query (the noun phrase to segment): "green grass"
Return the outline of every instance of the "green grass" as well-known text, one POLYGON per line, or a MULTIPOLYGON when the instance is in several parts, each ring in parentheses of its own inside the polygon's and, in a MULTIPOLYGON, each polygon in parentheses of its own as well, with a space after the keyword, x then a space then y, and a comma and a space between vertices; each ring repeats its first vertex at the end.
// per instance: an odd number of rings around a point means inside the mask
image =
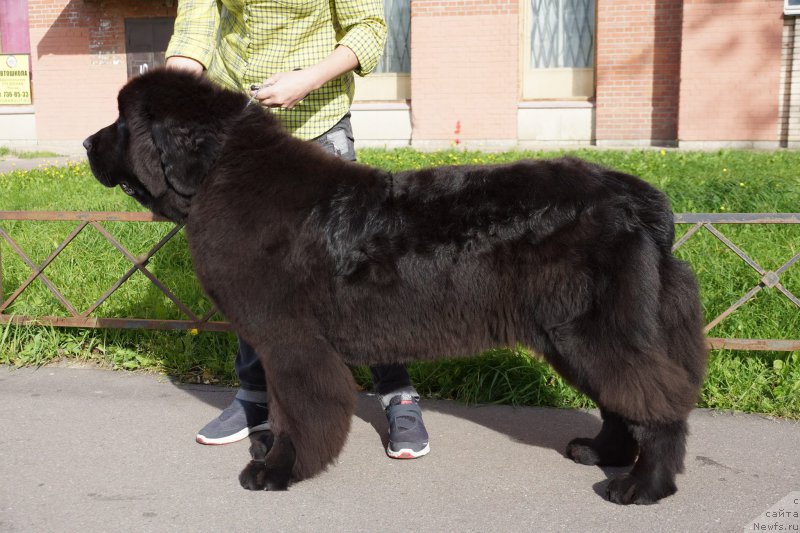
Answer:
POLYGON ((21 151, 13 150, 7 147, 0 147, 0 160, 1 160, 7 157, 13 157, 19 159, 25 159, 48 158, 61 157, 61 155, 50 151, 21 151))
MULTIPOLYGON (((727 151, 714 152, 578 150, 570 153, 643 177, 666 192, 676 212, 800 212, 800 153, 787 151, 771 152, 727 151)), ((163 371, 186 381, 234 384, 233 362, 236 340, 229 334, 105 330, 101 331, 7 326, 0 330, 0 364, 41 364, 64 357, 125 368, 163 371)), ((425 395, 474 402, 585 408, 592 404, 565 384, 548 366, 521 349, 493 350, 478 358, 418 363, 409 368, 417 388, 425 395)), ((713 351, 700 405, 800 418, 800 353, 713 351)), ((107 210, 136 211, 142 209, 125 194, 99 186, 84 164, 0 175, 0 210, 107 210)), ((131 265, 95 230, 87 228, 45 272, 79 309, 89 306, 131 265)), ((710 320, 760 281, 757 274, 706 232, 700 232, 677 252, 692 265, 700 280, 704 311, 710 320)), ((765 290, 710 332, 715 337, 796 339, 800 330, 800 310, 773 290, 765 290)), ((524 157, 550 157, 562 152, 526 152, 486 153, 453 151, 422 153, 407 149, 389 151, 372 149, 360 151, 360 161, 394 171, 436 165, 508 162, 524 157)), ((800 225, 718 226, 765 269, 773 270, 800 251, 800 225)), ((197 313, 204 313, 210 306, 194 277, 182 233, 154 257, 148 268, 197 313)), ((138 272, 99 309, 98 316, 181 318, 180 312, 138 272)), ((42 262, 75 226, 72 222, 1 222, 3 228, 9 232, 36 264, 42 262)), ((135 254, 143 253, 171 228, 170 224, 138 223, 104 223, 105 227, 135 254)), ((38 280, 7 311, 16 315, 68 315, 38 280)), ((8 296, 31 272, 1 240, 4 297, 8 296)), ((795 295, 800 295, 800 267, 796 264, 780 280, 795 295)), ((364 369, 354 369, 359 384, 369 387, 369 373, 364 369)), ((689 226, 678 227, 679 235, 689 226)))

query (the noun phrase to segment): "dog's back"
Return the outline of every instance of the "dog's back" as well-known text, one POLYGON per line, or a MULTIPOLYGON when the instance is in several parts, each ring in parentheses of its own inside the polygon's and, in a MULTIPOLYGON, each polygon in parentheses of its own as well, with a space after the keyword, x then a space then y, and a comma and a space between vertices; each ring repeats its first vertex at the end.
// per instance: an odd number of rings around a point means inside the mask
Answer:
MULTIPOLYGON (((604 292, 618 278, 630 274, 632 286, 642 286, 630 311, 610 309, 623 315, 657 322, 661 268, 674 272, 683 269, 672 256, 673 220, 666 196, 642 180, 573 158, 539 161, 527 160, 505 165, 441 167, 387 175, 373 187, 341 186, 329 202, 336 207, 315 207, 316 224, 322 232, 336 274, 330 279, 337 304, 336 316, 324 317, 335 344, 345 355, 413 359, 445 355, 464 356, 496 345, 526 344, 546 353, 550 346, 547 330, 608 306, 604 292)), ((647 342, 657 336, 658 324, 648 324, 647 342)))

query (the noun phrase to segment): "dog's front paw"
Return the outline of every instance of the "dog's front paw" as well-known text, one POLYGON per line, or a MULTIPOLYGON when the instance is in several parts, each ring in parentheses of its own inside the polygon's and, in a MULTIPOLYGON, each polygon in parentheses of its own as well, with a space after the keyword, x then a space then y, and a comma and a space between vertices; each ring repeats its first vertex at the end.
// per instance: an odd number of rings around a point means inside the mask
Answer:
POLYGON ((267 477, 267 471, 265 463, 262 461, 250 461, 246 467, 242 471, 239 476, 239 480, 242 487, 248 490, 265 490, 267 477))
POLYGON ((261 491, 259 490, 274 491, 284 491, 288 489, 290 478, 289 476, 281 475, 278 471, 268 469, 263 461, 250 461, 247 466, 243 469, 239 476, 239 480, 242 487, 248 490, 261 491))
POLYGON ((626 474, 613 479, 609 484, 607 490, 607 497, 612 502, 623 505, 635 504, 640 505, 647 505, 656 503, 659 500, 676 492, 677 489, 673 482, 665 482, 660 484, 642 480, 631 474, 626 474))

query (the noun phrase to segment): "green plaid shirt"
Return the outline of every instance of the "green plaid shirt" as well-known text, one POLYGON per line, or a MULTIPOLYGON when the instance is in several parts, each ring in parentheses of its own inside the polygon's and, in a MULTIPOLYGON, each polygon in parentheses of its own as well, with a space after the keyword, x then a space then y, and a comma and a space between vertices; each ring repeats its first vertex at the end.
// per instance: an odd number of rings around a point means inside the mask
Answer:
MULTIPOLYGON (((306 68, 319 62, 329 55, 337 45, 345 45, 354 52, 360 64, 355 73, 363 76, 372 71, 382 55, 386 32, 381 0, 180 0, 173 34, 165 56, 186 56, 202 63, 211 79, 231 89, 249 91, 250 84, 259 84, 276 73, 306 68)), ((277 109, 271 110, 292 134, 302 139, 312 139, 326 132, 348 112, 354 96, 353 72, 348 72, 309 94, 291 110, 277 109)))

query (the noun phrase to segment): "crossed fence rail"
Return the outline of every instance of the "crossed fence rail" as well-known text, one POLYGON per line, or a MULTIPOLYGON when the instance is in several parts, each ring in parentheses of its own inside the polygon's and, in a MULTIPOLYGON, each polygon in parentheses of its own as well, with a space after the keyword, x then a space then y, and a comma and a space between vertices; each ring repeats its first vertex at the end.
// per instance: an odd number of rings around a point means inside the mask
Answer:
MULTIPOLYGON (((182 330, 193 329, 205 331, 228 331, 232 329, 228 322, 211 320, 218 310, 213 307, 202 316, 197 315, 156 277, 147 267, 150 260, 161 248, 181 230, 181 225, 176 225, 145 254, 137 257, 128 250, 103 227, 102 222, 161 222, 150 213, 93 212, 0 211, 0 236, 32 271, 25 281, 4 300, 1 255, 0 260, 0 324, 43 325, 66 327, 182 330), (78 310, 47 277, 44 271, 73 240, 88 227, 96 230, 116 248, 132 265, 97 301, 82 311, 78 310), (138 270, 177 307, 186 318, 181 320, 161 320, 138 318, 123 318, 90 316, 121 286, 138 270), (76 226, 63 241, 41 264, 36 265, 3 227, 2 221, 75 221, 76 226), (36 279, 40 280, 69 313, 70 317, 44 316, 22 316, 6 313, 10 306, 36 279)), ((716 225, 739 224, 800 224, 800 213, 740 213, 720 214, 682 213, 675 215, 675 224, 692 226, 672 245, 675 251, 700 231, 707 231, 721 242, 761 276, 759 282, 729 307, 705 326, 704 330, 706 334, 759 292, 767 288, 777 290, 800 309, 800 299, 780 283, 780 276, 800 259, 799 252, 773 271, 766 270, 721 232, 716 225)), ((708 337, 707 342, 711 348, 788 351, 800 350, 800 340, 720 338, 708 337)))

